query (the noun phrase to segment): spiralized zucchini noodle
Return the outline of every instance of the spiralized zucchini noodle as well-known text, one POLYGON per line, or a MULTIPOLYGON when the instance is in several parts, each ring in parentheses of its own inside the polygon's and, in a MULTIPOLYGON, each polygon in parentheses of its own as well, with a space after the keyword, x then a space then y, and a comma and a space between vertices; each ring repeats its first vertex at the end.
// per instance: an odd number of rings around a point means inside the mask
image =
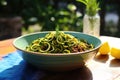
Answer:
POLYGON ((93 45, 88 43, 85 39, 78 39, 73 36, 69 34, 65 34, 64 32, 60 31, 58 32, 60 33, 52 32, 51 32, 45 35, 45 37, 42 37, 37 39, 33 41, 32 42, 31 44, 26 47, 26 50, 29 51, 37 52, 42 53, 73 53, 80 52, 92 49, 95 47, 93 45))

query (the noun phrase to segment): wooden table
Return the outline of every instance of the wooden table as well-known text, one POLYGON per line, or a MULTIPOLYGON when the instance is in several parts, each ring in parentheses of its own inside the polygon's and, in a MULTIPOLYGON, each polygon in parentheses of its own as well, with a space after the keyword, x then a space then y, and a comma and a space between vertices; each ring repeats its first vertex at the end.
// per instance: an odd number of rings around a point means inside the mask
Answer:
MULTIPOLYGON (((41 80, 59 80, 61 79, 66 80, 70 79, 68 80, 120 80, 120 60, 114 59, 112 56, 108 55, 105 56, 99 55, 97 56, 85 66, 88 66, 81 69, 76 70, 71 72, 59 74, 49 74, 45 75, 48 77, 45 77, 41 80), (66 78, 63 78, 64 77, 66 78)), ((0 41, 0 55, 1 57, 8 54, 9 53, 14 52, 16 50, 13 46, 12 43, 14 39, 10 39, 8 40, 0 41)), ((111 47, 115 47, 120 48, 120 38, 111 37, 105 36, 101 36, 100 38, 102 42, 108 41, 111 47)))
POLYGON ((9 40, 4 40, 0 41, 0 57, 7 55, 9 53, 16 51, 16 50, 13 45, 14 44, 12 44, 14 39, 7 39, 9 40))

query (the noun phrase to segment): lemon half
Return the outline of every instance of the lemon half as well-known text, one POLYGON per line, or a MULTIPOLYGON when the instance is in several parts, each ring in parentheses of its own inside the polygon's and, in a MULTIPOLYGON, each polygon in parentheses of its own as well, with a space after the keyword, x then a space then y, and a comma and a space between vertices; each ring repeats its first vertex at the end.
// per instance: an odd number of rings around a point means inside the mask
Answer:
POLYGON ((107 55, 110 51, 110 47, 108 42, 104 42, 99 49, 99 53, 102 55, 107 55))
POLYGON ((111 50, 110 55, 117 59, 120 59, 120 49, 112 47, 111 50))

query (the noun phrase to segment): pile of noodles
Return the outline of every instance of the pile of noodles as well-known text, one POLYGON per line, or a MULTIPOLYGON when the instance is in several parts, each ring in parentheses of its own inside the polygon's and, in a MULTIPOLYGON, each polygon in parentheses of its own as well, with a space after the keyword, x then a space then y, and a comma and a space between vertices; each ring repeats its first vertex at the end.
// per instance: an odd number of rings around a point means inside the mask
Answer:
POLYGON ((30 51, 42 53, 71 53, 80 52, 88 50, 93 49, 94 46, 93 45, 88 43, 86 40, 82 39, 79 40, 73 36, 69 34, 65 34, 64 32, 57 32, 59 33, 55 32, 51 32, 47 34, 46 33, 45 37, 39 38, 35 40, 28 46, 26 48, 27 51, 30 51))

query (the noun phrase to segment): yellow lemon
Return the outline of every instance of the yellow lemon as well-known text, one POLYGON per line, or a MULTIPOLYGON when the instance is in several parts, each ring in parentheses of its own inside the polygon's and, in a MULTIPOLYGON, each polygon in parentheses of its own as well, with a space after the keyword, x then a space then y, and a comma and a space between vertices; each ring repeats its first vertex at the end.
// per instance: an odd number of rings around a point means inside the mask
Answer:
POLYGON ((111 50, 110 54, 112 54, 110 55, 116 58, 116 59, 120 59, 120 49, 112 47, 111 50))
POLYGON ((99 53, 102 55, 107 55, 110 51, 110 47, 108 43, 109 42, 104 42, 99 49, 99 53))

